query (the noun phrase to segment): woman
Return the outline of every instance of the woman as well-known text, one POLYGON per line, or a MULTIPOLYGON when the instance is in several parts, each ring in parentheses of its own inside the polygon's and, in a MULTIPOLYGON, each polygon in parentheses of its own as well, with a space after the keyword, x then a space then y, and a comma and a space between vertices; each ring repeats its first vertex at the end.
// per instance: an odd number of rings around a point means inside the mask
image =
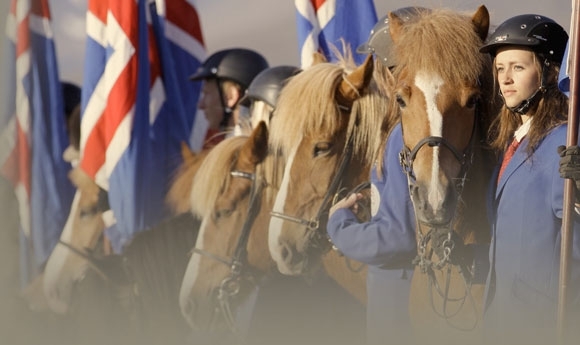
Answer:
MULTIPOLYGON (((504 104, 491 132, 492 146, 504 155, 492 183, 490 202, 492 230, 492 243, 490 249, 490 261, 491 267, 486 286, 485 334, 488 341, 495 344, 544 344, 556 341, 556 325, 564 180, 560 178, 557 148, 566 142, 568 98, 557 88, 557 79, 568 36, 563 28, 551 19, 540 15, 526 14, 508 19, 498 27, 480 51, 494 57, 494 75, 504 104)), ((570 289, 572 300, 578 297, 578 260, 580 256, 576 250, 570 289)), ((580 238, 580 215, 574 224, 573 231, 577 249, 580 238)))

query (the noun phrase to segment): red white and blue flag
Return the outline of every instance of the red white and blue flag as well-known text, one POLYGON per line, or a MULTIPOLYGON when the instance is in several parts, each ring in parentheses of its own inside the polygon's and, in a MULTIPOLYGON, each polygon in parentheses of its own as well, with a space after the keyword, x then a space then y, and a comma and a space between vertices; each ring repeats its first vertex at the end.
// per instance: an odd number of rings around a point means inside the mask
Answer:
POLYGON ((12 0, 7 22, 8 45, 7 50, 7 72, 8 86, 4 89, 7 94, 0 118, 0 166, 2 174, 12 183, 18 200, 21 232, 22 283, 26 283, 42 266, 56 244, 68 216, 74 192, 74 188, 67 176, 71 167, 61 156, 68 145, 62 91, 57 64, 48 0, 12 0))
MULTIPOLYGON (((377 21, 377 16, 373 0, 294 0, 297 13, 297 29, 301 63, 303 68, 311 65, 314 52, 322 52, 330 62, 336 60, 329 48, 331 45, 341 49, 341 38, 349 45, 353 51, 361 44, 367 41, 370 32, 377 21)), ((355 61, 359 64, 363 62, 365 57, 361 55, 353 54, 355 61)))
POLYGON ((196 10, 191 0, 154 1, 150 0, 125 1, 111 0, 90 0, 87 18, 87 41, 81 111, 81 168, 108 192, 110 205, 117 223, 105 231, 116 252, 120 252, 125 244, 138 232, 148 229, 168 215, 164 200, 173 173, 181 162, 180 142, 188 142, 193 126, 200 85, 189 81, 187 77, 195 72, 206 53, 196 10))

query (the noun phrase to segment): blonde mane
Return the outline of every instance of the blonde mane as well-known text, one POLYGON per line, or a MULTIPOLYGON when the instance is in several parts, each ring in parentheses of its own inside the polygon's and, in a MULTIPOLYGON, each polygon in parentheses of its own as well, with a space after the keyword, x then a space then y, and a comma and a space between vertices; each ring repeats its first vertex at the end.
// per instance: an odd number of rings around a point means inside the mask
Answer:
POLYGON ((208 154, 202 163, 193 180, 191 191, 191 212, 201 218, 210 212, 215 204, 218 197, 222 191, 223 187, 229 183, 231 169, 239 151, 248 138, 245 136, 238 136, 225 139, 214 147, 208 154))
MULTIPOLYGON (((350 55, 346 53, 345 57, 339 57, 339 63, 331 63, 325 62, 316 64, 306 69, 289 80, 281 92, 270 128, 271 132, 271 145, 274 152, 281 152, 287 155, 290 150, 298 145, 303 136, 309 136, 316 133, 328 133, 329 139, 331 135, 340 131, 343 124, 341 111, 335 99, 335 94, 337 86, 349 72, 355 69, 355 64, 350 55)), ((370 88, 353 103, 347 126, 347 137, 352 135, 354 152, 368 162, 373 162, 384 140, 384 136, 379 134, 381 125, 388 113, 388 105, 385 97, 378 92, 375 84, 371 83, 370 88)))

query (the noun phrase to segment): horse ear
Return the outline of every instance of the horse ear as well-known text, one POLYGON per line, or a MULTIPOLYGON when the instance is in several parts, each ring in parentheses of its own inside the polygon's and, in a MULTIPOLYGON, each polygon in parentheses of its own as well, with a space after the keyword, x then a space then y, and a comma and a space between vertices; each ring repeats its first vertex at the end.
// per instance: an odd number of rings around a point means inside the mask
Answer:
POLYGON ((314 52, 313 55, 313 60, 311 66, 313 66, 320 63, 324 63, 328 62, 328 61, 324 55, 322 53, 318 52, 314 52))
POLYGON ((361 65, 351 73, 345 77, 339 85, 337 94, 338 100, 350 105, 355 100, 360 96, 362 92, 369 84, 372 78, 374 66, 373 58, 372 54, 369 54, 361 65))
POLYGON ((390 21, 389 30, 391 38, 394 43, 398 43, 397 42, 400 35, 404 24, 404 20, 399 17, 398 15, 393 12, 388 12, 389 23, 390 21))
POLYGON ((185 141, 181 141, 181 157, 183 160, 183 164, 192 163, 196 156, 193 152, 189 147, 185 141))
POLYGON ((472 18, 472 22, 475 28, 476 32, 482 41, 483 42, 487 38, 489 29, 490 22, 490 18, 488 10, 485 5, 481 5, 474 14, 472 18))
POLYGON ((252 164, 254 165, 258 164, 264 160, 268 152, 268 142, 269 132, 266 124, 264 121, 260 121, 242 148, 240 154, 240 160, 244 157, 252 164))

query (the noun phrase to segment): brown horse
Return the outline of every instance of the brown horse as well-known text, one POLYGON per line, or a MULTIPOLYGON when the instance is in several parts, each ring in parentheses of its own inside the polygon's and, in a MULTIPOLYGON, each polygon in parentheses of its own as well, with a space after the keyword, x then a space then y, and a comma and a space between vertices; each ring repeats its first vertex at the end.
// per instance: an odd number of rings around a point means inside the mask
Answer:
POLYGON ((315 267, 329 247, 325 232, 328 211, 334 198, 369 179, 370 168, 384 144, 386 136, 397 118, 388 111, 388 101, 378 89, 373 79, 373 61, 370 55, 362 65, 355 69, 347 53, 341 64, 318 63, 314 65, 288 83, 284 92, 280 97, 276 115, 281 117, 271 124, 273 150, 282 152, 287 158, 283 180, 273 209, 269 233, 269 249, 281 273, 292 275, 306 274, 315 267))
MULTIPOLYGON (((233 330, 236 336, 242 336, 241 321, 235 317, 243 303, 247 303, 250 294, 256 286, 260 286, 256 311, 252 317, 259 326, 250 327, 248 337, 263 343, 265 336, 280 337, 290 341, 298 341, 298 337, 306 337, 305 332, 320 343, 321 329, 312 322, 306 322, 316 315, 330 313, 350 303, 358 304, 341 289, 342 296, 330 301, 331 296, 337 296, 336 283, 329 284, 322 276, 311 277, 311 284, 306 284, 303 279, 282 277, 276 274, 274 262, 268 252, 267 235, 267 225, 283 166, 283 159, 277 155, 268 154, 268 133, 267 128, 262 121, 249 138, 240 137, 227 139, 215 147, 202 164, 193 184, 192 203, 194 213, 203 217, 200 233, 184 278, 180 296, 182 311, 194 329, 200 332, 210 331, 219 334, 233 330), (272 318, 271 308, 284 309, 284 317, 272 318), (324 294, 328 304, 324 304, 320 298, 307 302, 315 293, 324 294), (264 301, 264 297, 273 294, 286 296, 283 300, 276 296, 273 301, 264 301), (263 330, 269 322, 279 333, 263 330), (300 307, 311 310, 305 315, 300 307), (305 327, 317 328, 310 332, 305 327), (295 332, 298 327, 302 332, 295 332)), ((364 279, 366 271, 355 272, 348 269, 343 258, 332 252, 325 261, 326 273, 361 301, 366 301, 364 279)), ((337 334, 351 342, 359 341, 362 332, 352 331, 357 322, 349 322, 349 335, 329 329, 325 341, 338 340, 337 334)), ((353 310, 363 308, 359 305, 349 309, 345 315, 357 315, 353 310)), ((364 319, 360 314, 359 325, 364 319)), ((324 318, 335 317, 327 314, 324 318)))
POLYGON ((482 5, 472 16, 441 8, 424 13, 415 21, 407 23, 393 14, 389 15, 391 36, 395 44, 397 67, 394 72, 396 82, 396 98, 400 109, 404 146, 402 153, 402 165, 407 174, 418 226, 417 236, 418 250, 417 264, 412 283, 410 306, 411 315, 419 335, 431 339, 442 339, 452 341, 474 341, 474 333, 453 331, 478 329, 487 265, 478 272, 476 249, 481 247, 485 263, 490 235, 486 211, 486 189, 496 159, 486 143, 490 121, 496 113, 490 59, 478 51, 488 33, 489 13, 482 5))
POLYGON ((183 164, 176 174, 166 202, 176 215, 137 234, 126 246, 122 255, 112 255, 103 248, 104 215, 109 212, 105 193, 80 168, 73 169, 69 175, 77 190, 68 220, 59 242, 48 259, 43 278, 43 286, 47 302, 53 312, 72 315, 86 331, 109 329, 123 328, 123 333, 137 342, 143 339, 157 343, 162 340, 183 341, 189 329, 179 310, 178 301, 179 288, 188 258, 187 254, 195 242, 199 222, 189 213, 190 195, 181 191, 190 191, 193 176, 207 152, 194 154, 184 145, 182 149, 183 164), (84 320, 93 319, 91 328, 84 320))

